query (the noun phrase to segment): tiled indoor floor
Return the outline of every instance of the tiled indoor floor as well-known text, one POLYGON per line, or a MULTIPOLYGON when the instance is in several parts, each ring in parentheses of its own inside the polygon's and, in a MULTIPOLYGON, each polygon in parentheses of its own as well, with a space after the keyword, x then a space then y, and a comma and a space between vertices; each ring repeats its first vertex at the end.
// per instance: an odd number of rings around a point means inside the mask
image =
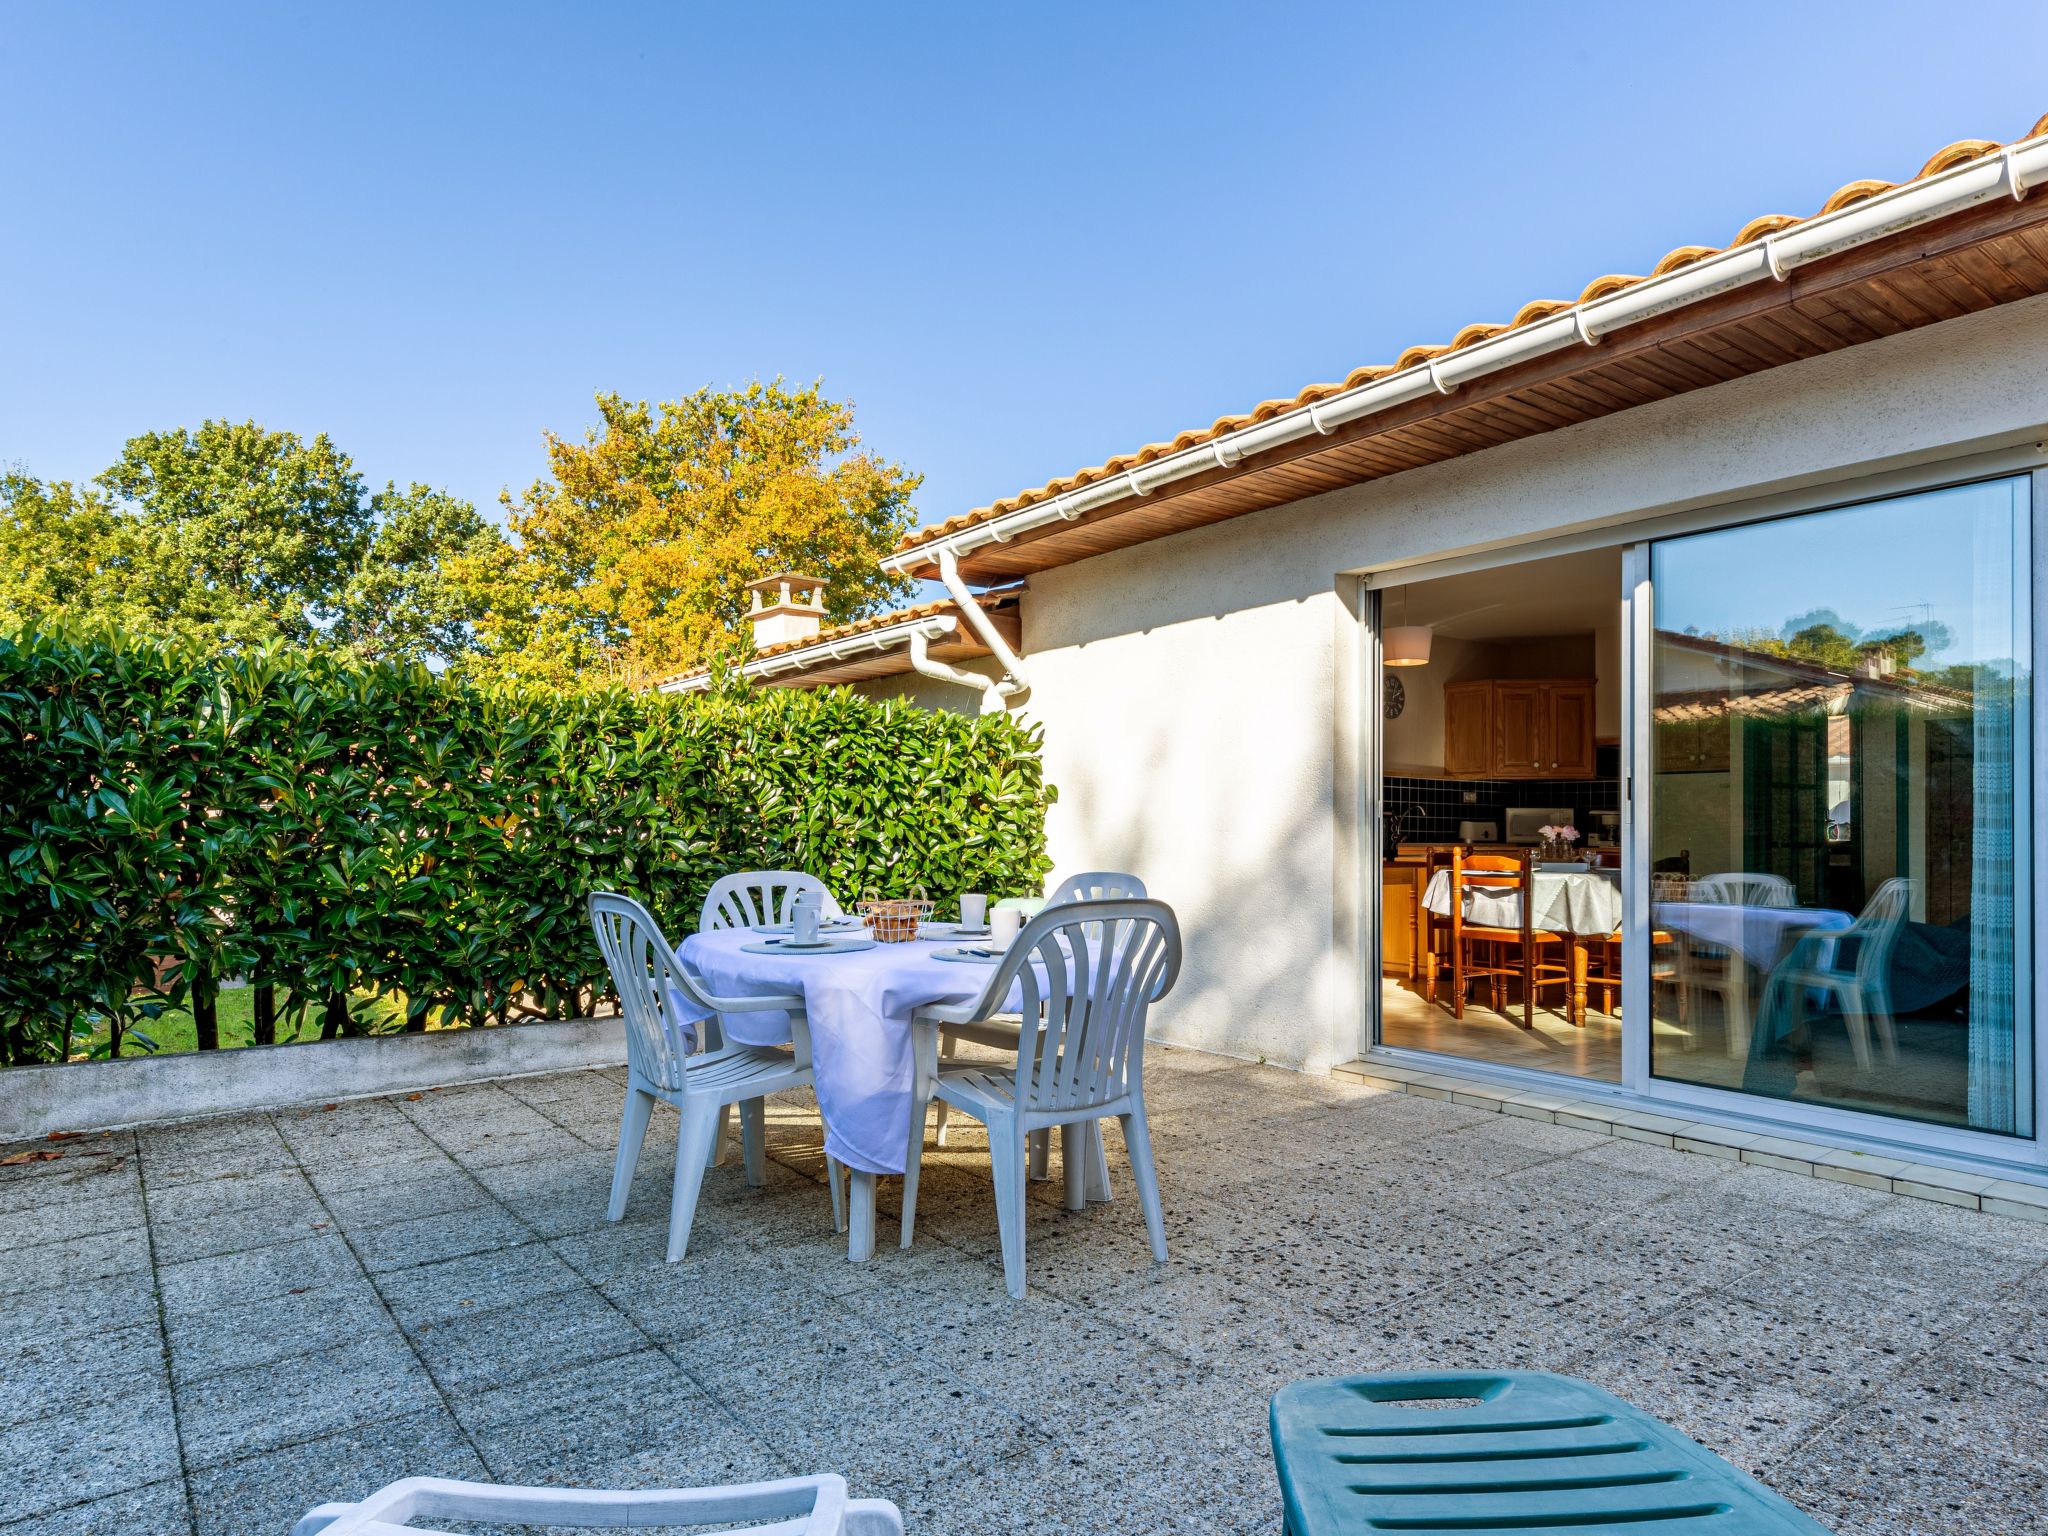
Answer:
POLYGON ((1264 1402, 1278 1384, 1312 1374, 1424 1366, 1565 1368, 1620 1392, 1754 1471, 1840 1533, 2039 1532, 2048 1497, 2048 1228, 1429 1100, 1156 1049, 1147 1068, 1173 1259, 1154 1269, 1113 1129, 1114 1204, 1071 1215, 1040 1185, 1029 1235, 1030 1297, 1013 1303, 1002 1290, 986 1165, 969 1137, 928 1159, 917 1246, 852 1266, 832 1233, 809 1104, 775 1106, 767 1187, 749 1190, 735 1165, 711 1174, 687 1262, 661 1263, 673 1117, 662 1109, 625 1223, 602 1216, 621 1088, 618 1073, 570 1074, 69 1141, 57 1159, 0 1167, 0 1533, 285 1533, 306 1506, 414 1472, 605 1484, 686 1484, 832 1469, 903 1506, 911 1534, 1277 1531, 1264 1402))

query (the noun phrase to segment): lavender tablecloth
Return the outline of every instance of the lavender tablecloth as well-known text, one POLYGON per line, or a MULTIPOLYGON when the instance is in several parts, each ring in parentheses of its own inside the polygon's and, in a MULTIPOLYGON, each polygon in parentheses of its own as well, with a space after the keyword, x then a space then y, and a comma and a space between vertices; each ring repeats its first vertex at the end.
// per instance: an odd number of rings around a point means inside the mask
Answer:
MULTIPOLYGON (((802 995, 811 1032, 815 1091, 826 1127, 826 1151, 855 1171, 899 1175, 904 1167, 912 1072, 910 1019, 919 1007, 973 1001, 987 984, 992 966, 942 961, 935 954, 957 941, 886 943, 856 952, 807 956, 749 953, 743 947, 765 937, 749 929, 719 929, 691 935, 677 953, 715 995, 802 995)), ((745 1044, 778 1045, 789 1041, 788 1017, 778 1012, 725 1015, 722 1026, 728 1037, 745 1044)))

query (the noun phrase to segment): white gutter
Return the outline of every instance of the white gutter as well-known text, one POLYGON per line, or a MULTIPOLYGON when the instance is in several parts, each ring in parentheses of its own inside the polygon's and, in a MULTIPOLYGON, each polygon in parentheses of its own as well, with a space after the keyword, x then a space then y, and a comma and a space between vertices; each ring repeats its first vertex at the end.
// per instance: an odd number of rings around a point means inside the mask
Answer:
MULTIPOLYGON (((1785 281, 1797 267, 2003 197, 2019 199, 2048 180, 2048 134, 1804 222, 1515 329, 1193 447, 883 558, 882 568, 905 575, 937 562, 945 585, 973 620, 981 616, 957 574, 957 557, 1130 496, 1147 496, 1164 485, 1363 418, 1431 394, 1448 394, 1475 379, 1573 345, 1595 345, 1607 335, 1736 288, 1765 280, 1785 281)), ((1021 687, 1013 653, 979 623, 975 627, 1021 687)))
POLYGON ((985 713, 1001 712, 1005 696, 1002 681, 966 671, 932 659, 929 653, 929 642, 922 633, 912 634, 909 644, 909 658, 913 671, 926 677, 980 691, 983 695, 985 713))
MULTIPOLYGON (((749 680, 767 680, 786 672, 896 648, 908 641, 914 653, 932 640, 952 635, 958 628, 957 620, 947 614, 903 621, 866 632, 792 650, 744 664, 737 669, 738 675, 749 680)), ((664 693, 687 693, 709 689, 711 676, 704 673, 659 684, 656 691, 664 693)), ((987 679, 962 673, 975 688, 987 687, 987 679)))

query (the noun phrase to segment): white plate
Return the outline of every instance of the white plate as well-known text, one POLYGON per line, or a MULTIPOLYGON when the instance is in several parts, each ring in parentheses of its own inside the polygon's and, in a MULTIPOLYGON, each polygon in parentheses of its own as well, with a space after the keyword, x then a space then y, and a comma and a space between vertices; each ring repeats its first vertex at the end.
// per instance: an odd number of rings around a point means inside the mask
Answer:
POLYGON ((830 938, 810 947, 798 947, 786 940, 771 940, 741 945, 743 952, 799 957, 856 952, 874 947, 876 942, 872 938, 848 935, 830 938))
POLYGON ((936 951, 934 956, 937 960, 964 963, 993 964, 1004 958, 1001 951, 985 950, 979 951, 963 947, 955 947, 936 951))
MULTIPOLYGON (((863 926, 858 919, 842 918, 821 921, 819 929, 821 934, 849 934, 861 931, 863 926)), ((751 931, 768 934, 793 934, 794 924, 785 922, 776 924, 752 925, 751 931)))
POLYGON ((942 921, 925 921, 919 925, 919 937, 926 939, 954 938, 977 939, 990 937, 992 930, 986 926, 978 928, 967 928, 958 923, 942 921))

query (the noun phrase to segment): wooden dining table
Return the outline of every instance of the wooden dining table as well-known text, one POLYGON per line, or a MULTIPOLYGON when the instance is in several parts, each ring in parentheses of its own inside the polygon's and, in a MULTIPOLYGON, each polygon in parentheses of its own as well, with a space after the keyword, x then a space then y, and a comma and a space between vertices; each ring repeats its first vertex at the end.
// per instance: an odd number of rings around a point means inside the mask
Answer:
MULTIPOLYGON (((1592 946, 1607 943, 1620 927, 1623 915, 1619 870, 1612 869, 1537 870, 1530 873, 1531 927, 1566 937, 1570 948, 1570 1000, 1567 1015, 1574 1024, 1585 1021, 1592 946)), ((1473 881, 1484 879, 1484 871, 1468 872, 1464 893, 1465 923, 1512 930, 1521 926, 1523 893, 1520 885, 1493 888, 1473 881)), ((1430 880, 1422 896, 1422 909, 1445 919, 1452 915, 1452 879, 1450 870, 1439 870, 1430 880)))

